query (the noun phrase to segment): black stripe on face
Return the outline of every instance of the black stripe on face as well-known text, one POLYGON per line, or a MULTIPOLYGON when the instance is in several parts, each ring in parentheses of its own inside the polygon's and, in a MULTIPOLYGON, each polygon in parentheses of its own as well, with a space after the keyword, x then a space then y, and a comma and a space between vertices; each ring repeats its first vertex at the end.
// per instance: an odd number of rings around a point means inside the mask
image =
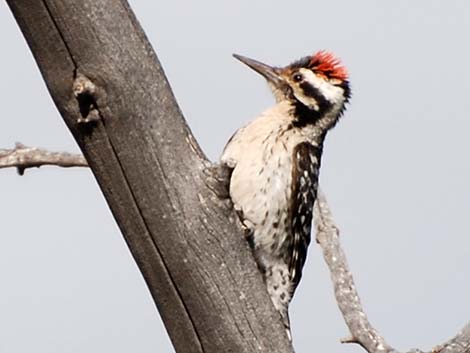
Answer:
POLYGON ((302 82, 299 86, 302 90, 303 94, 307 97, 313 98, 318 106, 318 110, 313 109, 313 107, 308 106, 303 103, 294 96, 295 100, 294 105, 294 113, 297 118, 293 124, 296 127, 302 127, 306 125, 313 124, 322 116, 333 107, 333 104, 326 99, 316 88, 307 82, 302 82))
POLYGON ((319 108, 319 112, 324 112, 330 109, 332 109, 331 108, 333 104, 324 97, 319 91, 319 90, 309 83, 307 82, 303 82, 298 86, 302 89, 304 96, 313 98, 316 102, 319 108))
POLYGON ((343 88, 344 92, 343 95, 345 98, 344 103, 347 103, 351 97, 351 89, 349 83, 350 82, 346 80, 342 82, 338 86, 342 88, 343 88))

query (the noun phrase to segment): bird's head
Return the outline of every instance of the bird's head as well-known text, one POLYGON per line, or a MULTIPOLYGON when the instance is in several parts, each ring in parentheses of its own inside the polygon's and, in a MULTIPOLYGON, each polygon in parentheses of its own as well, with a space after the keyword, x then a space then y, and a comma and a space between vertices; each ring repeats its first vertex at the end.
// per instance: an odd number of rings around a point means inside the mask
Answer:
POLYGON ((313 55, 305 57, 285 67, 273 67, 243 56, 234 54, 234 57, 265 77, 278 103, 286 100, 292 103, 294 114, 305 123, 312 122, 321 123, 323 118, 326 129, 334 125, 343 112, 351 94, 347 70, 333 54, 325 51, 319 51, 313 55))

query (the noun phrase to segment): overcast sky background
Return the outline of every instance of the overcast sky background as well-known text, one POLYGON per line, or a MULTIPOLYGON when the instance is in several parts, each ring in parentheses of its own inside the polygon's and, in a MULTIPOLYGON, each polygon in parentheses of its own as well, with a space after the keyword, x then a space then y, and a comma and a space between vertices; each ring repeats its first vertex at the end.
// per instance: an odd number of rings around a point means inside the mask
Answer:
MULTIPOLYGON (((400 349, 419 347, 426 350, 455 334, 470 318, 470 238, 469 94, 470 90, 470 5, 461 1, 251 1, 156 1, 134 0, 130 3, 159 56, 191 128, 209 157, 217 159, 227 139, 234 131, 274 102, 263 79, 232 58, 233 51, 279 66, 320 49, 334 50, 349 69, 353 91, 352 103, 341 122, 327 138, 320 179, 342 232, 342 239, 367 315, 389 343, 400 349)), ((145 285, 90 171, 46 167, 27 171, 22 178, 13 170, 0 170, 0 353, 129 352, 174 352, 145 285)), ((0 148, 10 148, 17 141, 54 150, 79 151, 56 110, 26 44, 5 2, 0 0, 0 91, 1 103, 0 148)), ((361 352, 360 347, 338 343, 348 333, 334 301, 328 273, 317 244, 312 245, 302 282, 290 307, 296 352, 361 352)))

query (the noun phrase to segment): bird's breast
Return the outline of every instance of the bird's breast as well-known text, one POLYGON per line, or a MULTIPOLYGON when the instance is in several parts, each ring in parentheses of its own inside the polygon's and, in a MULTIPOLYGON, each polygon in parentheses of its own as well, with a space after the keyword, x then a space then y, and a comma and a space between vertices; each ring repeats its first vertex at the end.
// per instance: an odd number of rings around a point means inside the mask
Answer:
POLYGON ((231 178, 230 189, 230 194, 236 208, 242 211, 244 219, 249 226, 255 229, 254 240, 257 247, 263 248, 272 253, 279 253, 285 250, 284 247, 288 246, 287 236, 291 233, 289 215, 289 202, 291 195, 293 153, 295 146, 306 140, 300 134, 278 130, 259 138, 248 141, 244 146, 244 153, 239 156, 231 178))

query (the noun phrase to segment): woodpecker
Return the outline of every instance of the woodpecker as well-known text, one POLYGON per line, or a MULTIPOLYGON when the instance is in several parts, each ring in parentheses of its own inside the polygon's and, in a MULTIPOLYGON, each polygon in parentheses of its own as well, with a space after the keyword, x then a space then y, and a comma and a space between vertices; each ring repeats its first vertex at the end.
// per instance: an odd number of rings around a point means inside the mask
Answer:
POLYGON ((285 67, 273 67, 234 53, 234 57, 265 77, 277 103, 235 133, 225 147, 221 157, 221 163, 232 170, 229 187, 230 196, 246 230, 248 240, 274 306, 279 312, 286 328, 289 339, 291 339, 288 306, 301 278, 310 240, 313 206, 316 198, 323 143, 327 132, 335 126, 345 110, 351 94, 347 70, 333 54, 321 50, 313 55, 305 57, 285 67))

